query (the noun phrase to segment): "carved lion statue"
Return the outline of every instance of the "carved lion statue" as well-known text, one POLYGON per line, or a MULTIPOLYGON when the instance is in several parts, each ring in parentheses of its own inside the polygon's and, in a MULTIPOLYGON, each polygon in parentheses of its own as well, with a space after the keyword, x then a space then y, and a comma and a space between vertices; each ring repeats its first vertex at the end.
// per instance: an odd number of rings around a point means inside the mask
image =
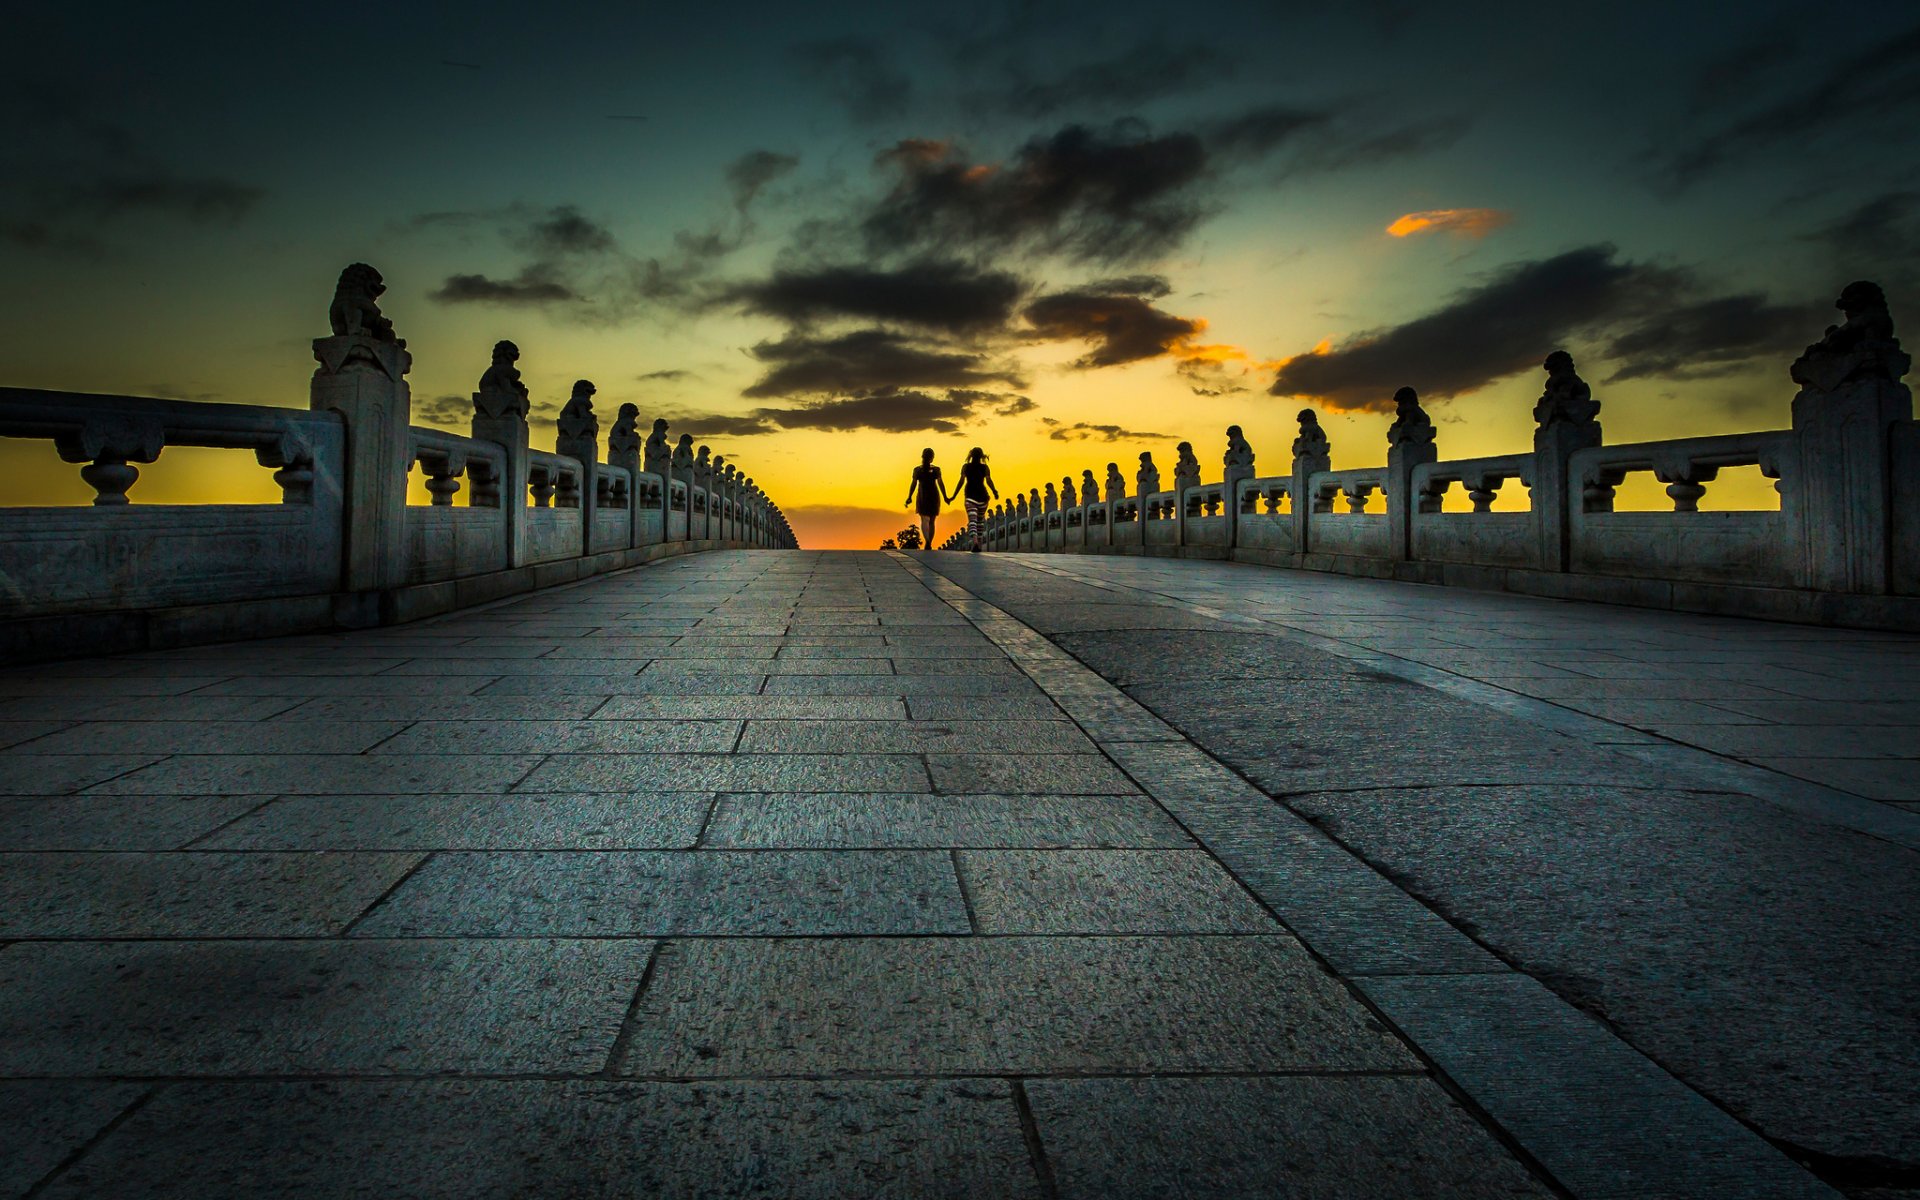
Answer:
POLYGON ((405 346, 404 340, 396 339, 392 322, 381 313, 377 301, 385 289, 382 277, 376 269, 366 263, 354 263, 344 269, 339 278, 329 312, 330 327, 336 336, 355 335, 405 346))

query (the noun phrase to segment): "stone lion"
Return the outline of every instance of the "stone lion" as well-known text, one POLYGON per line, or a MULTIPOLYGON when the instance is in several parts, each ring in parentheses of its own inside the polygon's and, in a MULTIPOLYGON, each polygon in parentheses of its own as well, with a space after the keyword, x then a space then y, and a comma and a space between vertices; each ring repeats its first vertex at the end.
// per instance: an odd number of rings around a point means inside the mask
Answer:
POLYGON ((374 340, 388 342, 404 347, 405 342, 395 337, 393 323, 381 313, 377 301, 385 289, 382 277, 376 269, 365 263, 354 263, 344 269, 339 278, 329 312, 330 327, 336 336, 363 336, 374 340))

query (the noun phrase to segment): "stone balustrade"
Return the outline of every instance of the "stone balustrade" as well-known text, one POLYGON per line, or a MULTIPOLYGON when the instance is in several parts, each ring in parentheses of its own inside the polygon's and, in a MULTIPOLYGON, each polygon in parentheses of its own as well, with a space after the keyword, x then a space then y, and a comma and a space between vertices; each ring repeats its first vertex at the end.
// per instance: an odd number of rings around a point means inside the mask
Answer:
POLYGON ((8 507, 0 540, 0 659, 19 661, 405 621, 694 550, 728 547, 792 548, 797 544, 780 508, 732 464, 707 463, 705 448, 687 454, 701 469, 682 472, 665 451, 665 422, 657 422, 643 462, 635 405, 623 406, 602 460, 590 381, 579 381, 557 424, 556 453, 532 449, 515 345, 499 342, 475 398, 471 437, 410 424, 409 353, 377 306, 384 285, 373 269, 357 263, 344 272, 330 312, 333 335, 315 340, 309 410, 0 387, 0 436, 44 440, 97 492, 90 507, 8 507), (179 446, 250 450, 283 492, 279 504, 138 504, 139 468, 179 446), (410 504, 408 476, 418 469, 430 501, 410 504))
POLYGON ((1564 351, 1548 356, 1532 452, 1442 462, 1434 429, 1412 388, 1400 389, 1384 467, 1331 470, 1329 441, 1313 410, 1303 412, 1288 475, 1258 476, 1252 451, 1237 427, 1230 428, 1220 483, 1195 482, 1190 448, 1183 443, 1176 491, 1158 491, 1158 473, 1144 454, 1140 496, 1097 499, 1037 517, 1018 504, 999 504, 986 515, 987 550, 1142 554, 1221 559, 1664 608, 1875 628, 1920 629, 1920 431, 1903 378, 1908 369, 1878 287, 1854 283, 1840 297, 1845 319, 1804 352, 1790 370, 1799 387, 1787 429, 1614 445, 1602 441, 1598 403, 1564 351), (1778 508, 1702 512, 1701 503, 1724 469, 1755 468, 1778 492, 1778 508), (1670 510, 1616 511, 1615 492, 1635 472, 1664 485, 1670 510), (1445 511, 1456 486, 1471 511, 1445 511))

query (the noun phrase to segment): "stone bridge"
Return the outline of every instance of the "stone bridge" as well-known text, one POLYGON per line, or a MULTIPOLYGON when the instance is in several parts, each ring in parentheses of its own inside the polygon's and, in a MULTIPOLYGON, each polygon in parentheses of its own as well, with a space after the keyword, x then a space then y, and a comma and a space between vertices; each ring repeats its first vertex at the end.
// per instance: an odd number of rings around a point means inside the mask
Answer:
MULTIPOLYGON (((15 658, 0 687, 0 1196, 1727 1197, 1896 1197, 1920 1194, 1920 761, 1920 635, 1835 623, 1903 611, 1899 588, 1826 587, 1799 624, 1518 593, 1551 574, 1535 560, 1502 591, 1226 560, 1254 528, 1215 535, 1175 492, 1172 555, 802 552, 763 495, 649 456, 624 415, 604 461, 583 439, 553 457, 527 450, 508 345, 483 380, 472 439, 406 426, 403 349, 347 288, 345 329, 320 342, 314 413, 0 393, 0 433, 51 437, 109 502, 88 510, 9 510, 1 543, 15 658), (254 449, 289 499, 220 513, 122 504, 137 464, 174 440, 254 449), (247 590, 292 560, 310 568, 276 595, 247 590), (223 518, 266 564, 206 540, 223 518), (433 504, 406 505, 406 466, 421 465, 433 504)), ((584 440, 590 392, 561 415, 584 440)), ((1221 496, 1274 486, 1250 473, 1221 496)))

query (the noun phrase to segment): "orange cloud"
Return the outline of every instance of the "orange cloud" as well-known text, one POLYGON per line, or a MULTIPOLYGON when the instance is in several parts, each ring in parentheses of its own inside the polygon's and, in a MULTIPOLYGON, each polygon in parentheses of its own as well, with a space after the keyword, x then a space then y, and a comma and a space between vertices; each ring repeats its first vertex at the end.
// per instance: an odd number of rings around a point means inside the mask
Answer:
POLYGON ((1477 239, 1511 222, 1512 214, 1501 210, 1482 208, 1429 210, 1402 215, 1385 229, 1389 237, 1404 238, 1418 233, 1441 232, 1477 239))

